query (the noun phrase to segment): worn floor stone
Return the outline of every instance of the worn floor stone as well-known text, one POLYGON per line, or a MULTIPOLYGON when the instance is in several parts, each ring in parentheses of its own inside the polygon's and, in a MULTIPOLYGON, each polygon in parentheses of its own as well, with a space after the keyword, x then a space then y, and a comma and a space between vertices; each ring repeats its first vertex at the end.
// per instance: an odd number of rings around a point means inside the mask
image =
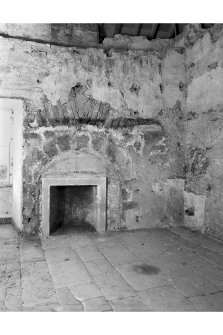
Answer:
POLYGON ((5 303, 7 310, 12 311, 20 311, 22 307, 21 291, 21 287, 17 286, 13 286, 15 287, 11 287, 7 288, 7 289, 5 297, 5 303))
POLYGON ((59 288, 57 289, 56 289, 58 301, 59 301, 60 305, 64 306, 71 305, 80 305, 80 301, 76 300, 70 290, 71 289, 65 288, 59 288))
MULTIPOLYGON (((188 299, 193 305, 196 309, 197 311, 204 312, 217 311, 217 307, 213 305, 212 304, 212 303, 208 301, 205 297, 201 296, 195 296, 188 299)), ((222 309, 221 310, 222 312, 222 309)))
POLYGON ((45 260, 44 249, 43 251, 42 246, 39 240, 40 239, 33 239, 27 240, 23 238, 22 240, 21 238, 20 249, 20 258, 22 262, 27 262, 32 261, 30 262, 45 260))
POLYGON ((80 301, 84 301, 92 298, 96 298, 102 296, 102 293, 98 286, 94 283, 86 283, 88 284, 83 284, 72 287, 70 289, 73 295, 76 299, 80 301))
POLYGON ((97 284, 101 289, 104 296, 109 300, 117 299, 136 295, 136 293, 132 287, 124 280, 120 274, 115 271, 113 272, 97 276, 95 276, 95 280, 97 284))
POLYGON ((197 311, 194 307, 181 293, 171 286, 161 286, 163 287, 159 287, 138 292, 139 295, 152 311, 175 311, 173 312, 182 311, 197 311))
POLYGON ((142 312, 149 311, 149 307, 137 296, 134 297, 128 297, 120 299, 110 301, 110 305, 112 306, 113 311, 120 312, 139 312, 144 311, 142 312))
POLYGON ((0 311, 35 311, 70 312, 93 311, 207 311, 223 311, 223 250, 223 242, 207 237, 184 228, 170 229, 156 229, 107 233, 103 235, 99 235, 92 233, 72 233, 53 236, 41 241, 37 238, 29 239, 19 237, 10 224, 0 225, 0 311))
POLYGON ((49 264, 49 268, 55 288, 70 287, 74 286, 75 285, 79 285, 85 283, 89 283, 93 281, 93 280, 86 269, 83 264, 79 265, 74 261, 72 260, 68 260, 70 261, 67 261, 56 263, 49 264))
POLYGON ((99 248, 103 254, 111 264, 115 266, 116 265, 127 264, 136 262, 139 260, 137 256, 132 253, 129 249, 125 247, 120 245, 120 246, 116 244, 111 247, 100 247, 99 245, 99 248))
POLYGON ((200 296, 201 295, 207 294, 218 291, 218 287, 204 278, 199 279, 201 280, 196 280, 196 278, 193 278, 197 275, 193 272, 190 276, 190 278, 185 278, 183 275, 180 279, 178 275, 173 275, 171 279, 170 278, 170 283, 175 287, 186 297, 200 296))
POLYGON ((223 292, 223 291, 218 291, 220 292, 215 292, 211 294, 205 295, 205 299, 213 306, 214 306, 215 311, 222 311, 223 292))
POLYGON ((152 264, 147 264, 143 262, 137 262, 137 263, 121 265, 116 267, 119 272, 123 277, 135 291, 161 286, 168 284, 168 280, 160 274, 160 269, 154 265, 152 264))
POLYGON ((32 307, 24 307, 23 306, 22 311, 27 312, 58 312, 62 311, 62 307, 59 305, 55 303, 53 304, 48 304, 36 305, 32 307))
POLYGON ((5 303, 1 301, 0 304, 0 312, 7 311, 7 309, 5 303))
POLYGON ((95 298, 89 299, 83 302, 84 310, 84 311, 89 312, 99 312, 112 311, 111 307, 109 303, 105 298, 106 297, 99 297, 95 298))
POLYGON ((64 262, 72 260, 77 266, 80 265, 81 267, 82 263, 81 260, 76 251, 74 250, 69 246, 67 247, 53 248, 45 249, 45 254, 48 264, 50 264, 64 262))
POLYGON ((84 311, 83 308, 82 304, 75 304, 73 305, 63 305, 59 310, 59 311, 64 312, 80 312, 84 311))
POLYGON ((22 285, 22 300, 24 308, 31 308, 37 305, 52 304, 56 304, 57 302, 56 292, 50 274, 46 261, 41 261, 37 262, 31 262, 21 263, 22 285))
POLYGON ((11 263, 19 262, 19 247, 18 247, 14 245, 1 245, 0 263, 0 264, 11 263))

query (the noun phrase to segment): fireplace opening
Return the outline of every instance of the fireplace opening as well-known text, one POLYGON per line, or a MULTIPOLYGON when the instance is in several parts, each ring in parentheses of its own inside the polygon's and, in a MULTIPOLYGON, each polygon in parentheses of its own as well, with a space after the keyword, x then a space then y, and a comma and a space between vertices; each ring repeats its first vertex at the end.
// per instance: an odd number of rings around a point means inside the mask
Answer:
POLYGON ((41 228, 43 236, 47 237, 51 234, 65 234, 70 232, 70 229, 75 231, 80 230, 94 230, 98 233, 104 233, 106 229, 107 194, 107 186, 106 177, 102 176, 95 176, 79 175, 74 177, 60 177, 50 176, 42 178, 42 217, 41 228))
POLYGON ((96 207, 97 185, 67 185, 65 186, 50 186, 50 215, 49 219, 50 227, 50 234, 64 233, 71 230, 80 231, 96 231, 95 227, 96 223, 96 207))

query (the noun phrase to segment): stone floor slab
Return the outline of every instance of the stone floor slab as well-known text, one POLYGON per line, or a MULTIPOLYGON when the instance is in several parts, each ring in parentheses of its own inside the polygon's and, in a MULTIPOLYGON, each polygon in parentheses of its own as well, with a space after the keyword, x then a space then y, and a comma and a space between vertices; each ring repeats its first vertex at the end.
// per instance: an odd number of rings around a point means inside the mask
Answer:
POLYGON ((83 306, 82 304, 77 304, 79 305, 75 304, 74 305, 68 304, 70 305, 66 305, 60 306, 62 307, 58 310, 61 312, 82 312, 84 311, 83 306))
POLYGON ((49 268, 53 281, 55 288, 71 287, 73 286, 92 282, 93 280, 86 269, 83 264, 79 265, 77 265, 76 261, 70 260, 69 261, 49 264, 49 268))
POLYGON ((82 264, 80 257, 79 258, 78 253, 69 246, 65 246, 67 247, 53 248, 45 249, 45 256, 47 260, 48 264, 58 263, 65 262, 72 260, 72 264, 74 264, 74 262, 77 266, 81 266, 82 264))
POLYGON ((212 293, 218 291, 219 289, 218 287, 210 282, 204 278, 202 278, 199 280, 193 277, 193 273, 191 273, 190 278, 188 277, 186 278, 177 273, 177 275, 175 272, 175 274, 170 280, 171 285, 175 287, 186 297, 190 297, 194 296, 203 295, 207 293, 212 293))
POLYGON ((190 301, 186 299, 183 295, 174 288, 171 286, 162 286, 164 287, 159 287, 151 289, 149 289, 138 292, 139 295, 142 299, 148 306, 151 311, 155 311, 159 312, 164 311, 175 311, 173 312, 182 311, 196 311, 196 308, 192 305, 190 301))
POLYGON ((33 308, 34 306, 46 304, 56 304, 57 302, 56 292, 52 281, 46 261, 40 261, 38 262, 31 262, 23 263, 21 268, 22 278, 22 296, 23 308, 33 308))
POLYGON ((136 293, 132 288, 122 277, 119 273, 114 271, 114 272, 109 273, 97 276, 94 277, 96 283, 101 290, 106 299, 110 300, 123 298, 126 297, 132 296, 136 296, 136 293))
POLYGON ((119 272, 122 276, 129 284, 135 291, 139 291, 144 290, 150 288, 166 285, 168 284, 168 279, 164 277, 160 274, 160 269, 154 265, 140 262, 136 263, 123 265, 120 265, 116 267, 119 272))
POLYGON ((114 245, 116 246, 106 247, 108 246, 99 247, 99 248, 103 254, 110 263, 115 266, 116 265, 127 264, 134 263, 140 260, 139 259, 136 255, 135 255, 127 248, 123 246, 119 245, 114 245))
POLYGON ((0 252, 0 264, 11 263, 19 262, 20 260, 19 246, 14 245, 10 245, 4 246, 6 245, 2 246, 1 245, 0 252))
POLYGON ((93 277, 110 273, 114 272, 115 269, 114 268, 106 259, 106 258, 102 256, 102 257, 94 260, 85 262, 85 265, 88 271, 92 276, 93 277))
POLYGON ((74 305, 79 305, 80 303, 81 302, 76 299, 75 299, 72 293, 71 294, 71 290, 65 287, 66 288, 60 288, 56 289, 57 296, 59 303, 61 306, 74 305))
POLYGON ((110 305, 112 306, 113 311, 118 312, 144 312, 149 311, 149 310, 148 306, 138 297, 136 296, 134 297, 130 297, 114 300, 110 301, 110 305))
POLYGON ((100 261, 106 260, 105 256, 102 254, 100 250, 99 250, 94 246, 92 247, 83 247, 78 249, 78 251, 77 251, 79 256, 83 262, 100 261))
POLYGON ((17 286, 13 287, 11 287, 7 288, 5 299, 5 304, 8 311, 21 311, 22 305, 21 287, 17 286))
POLYGON ((95 298, 89 299, 83 302, 84 310, 84 311, 89 312, 101 312, 112 311, 112 309, 108 301, 103 297, 99 297, 95 298))
POLYGON ((198 311, 202 312, 206 312, 217 311, 216 307, 213 306, 211 302, 210 302, 202 296, 193 296, 195 297, 188 298, 188 299, 196 309, 198 311))
POLYGON ((7 311, 7 308, 4 301, 0 301, 0 312, 4 312, 7 311))
POLYGON ((20 260, 23 262, 27 262, 29 261, 33 262, 38 261, 45 260, 45 256, 44 251, 42 247, 41 243, 39 239, 35 239, 27 240, 23 238, 22 240, 21 238, 20 249, 20 260))
POLYGON ((216 311, 223 311, 223 291, 218 291, 220 292, 216 292, 212 294, 209 294, 205 295, 205 299, 210 303, 211 303, 215 310, 216 311))
POLYGON ((27 312, 58 312, 62 311, 62 307, 59 305, 55 303, 49 304, 51 303, 46 303, 48 304, 36 305, 31 307, 27 307, 23 306, 22 309, 22 311, 27 312))
POLYGON ((84 301, 92 298, 96 298, 102 296, 102 293, 98 286, 94 283, 89 283, 87 284, 83 284, 71 287, 70 286, 70 291, 71 291, 75 299, 79 300, 80 301, 84 301))

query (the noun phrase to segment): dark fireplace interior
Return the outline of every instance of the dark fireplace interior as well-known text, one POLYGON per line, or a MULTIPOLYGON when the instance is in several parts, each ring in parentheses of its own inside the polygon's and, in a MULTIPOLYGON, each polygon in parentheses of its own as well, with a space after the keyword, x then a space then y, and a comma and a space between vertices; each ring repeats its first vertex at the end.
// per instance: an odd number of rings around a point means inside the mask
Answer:
POLYGON ((79 186, 50 186, 50 234, 67 232, 68 230, 87 231, 95 231, 95 206, 96 192, 97 186, 91 185, 84 185, 79 186))

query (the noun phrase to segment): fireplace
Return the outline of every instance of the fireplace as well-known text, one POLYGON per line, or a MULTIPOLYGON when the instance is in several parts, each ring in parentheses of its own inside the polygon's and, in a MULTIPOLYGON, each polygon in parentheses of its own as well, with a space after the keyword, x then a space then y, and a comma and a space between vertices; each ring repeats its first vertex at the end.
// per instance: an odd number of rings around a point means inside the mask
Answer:
POLYGON ((87 229, 88 228, 95 230, 100 233, 104 232, 106 228, 106 177, 79 176, 74 178, 54 178, 56 177, 43 178, 42 183, 42 232, 44 236, 48 236, 53 233, 62 226, 64 227, 69 226, 75 228, 87 229))

